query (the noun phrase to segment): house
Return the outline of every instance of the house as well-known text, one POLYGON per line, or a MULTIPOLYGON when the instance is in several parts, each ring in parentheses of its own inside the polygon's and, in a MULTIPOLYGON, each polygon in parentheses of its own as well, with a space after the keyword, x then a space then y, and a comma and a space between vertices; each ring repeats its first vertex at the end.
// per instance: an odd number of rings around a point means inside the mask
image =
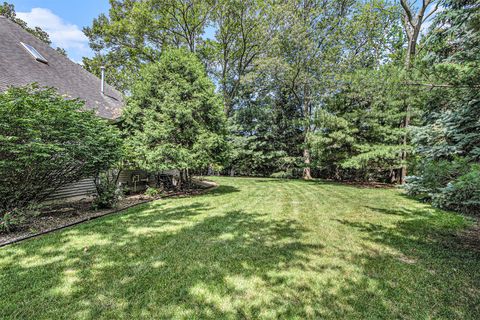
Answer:
MULTIPOLYGON (((85 102, 85 107, 94 111, 98 116, 114 122, 119 118, 124 104, 121 93, 107 84, 103 84, 101 80, 78 65, 26 31, 19 25, 0 15, 0 92, 4 91, 11 86, 23 86, 35 82, 42 86, 53 87, 68 98, 79 98, 85 102)), ((95 186, 92 179, 85 179, 75 183, 64 186, 51 195, 50 199, 75 198, 84 197, 95 192, 95 186)))

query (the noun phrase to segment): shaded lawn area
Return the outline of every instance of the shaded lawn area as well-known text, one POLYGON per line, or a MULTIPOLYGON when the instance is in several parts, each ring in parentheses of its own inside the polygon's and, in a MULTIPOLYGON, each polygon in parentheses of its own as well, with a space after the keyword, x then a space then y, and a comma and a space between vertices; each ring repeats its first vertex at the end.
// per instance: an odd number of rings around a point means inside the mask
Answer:
POLYGON ((250 318, 272 319, 277 318, 398 318, 421 319, 429 318, 470 319, 478 318, 480 313, 480 252, 464 246, 457 234, 473 223, 462 216, 438 210, 403 196, 401 191, 389 189, 364 189, 332 183, 239 178, 215 178, 220 187, 202 196, 157 201, 88 223, 0 249, 0 318, 15 319, 51 319, 250 318))

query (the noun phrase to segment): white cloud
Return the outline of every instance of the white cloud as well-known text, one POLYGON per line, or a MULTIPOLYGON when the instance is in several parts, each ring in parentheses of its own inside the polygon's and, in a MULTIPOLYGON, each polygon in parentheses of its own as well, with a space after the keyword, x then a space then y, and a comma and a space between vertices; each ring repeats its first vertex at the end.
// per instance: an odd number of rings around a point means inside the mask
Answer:
POLYGON ((54 14, 51 10, 43 8, 32 8, 30 12, 17 12, 17 17, 25 21, 29 27, 34 27, 38 26, 48 33, 52 42, 52 47, 61 47, 69 51, 80 51, 79 53, 89 53, 88 39, 77 25, 65 22, 62 18, 54 14))
POLYGON ((426 13, 425 11, 425 16, 432 15, 422 24, 422 34, 420 35, 426 35, 428 32, 433 23, 436 16, 436 15, 445 10, 445 7, 444 7, 440 5, 437 7, 434 6, 434 5, 430 5, 432 6, 428 7, 426 13), (431 14, 434 9, 436 9, 436 11, 432 14, 431 14))

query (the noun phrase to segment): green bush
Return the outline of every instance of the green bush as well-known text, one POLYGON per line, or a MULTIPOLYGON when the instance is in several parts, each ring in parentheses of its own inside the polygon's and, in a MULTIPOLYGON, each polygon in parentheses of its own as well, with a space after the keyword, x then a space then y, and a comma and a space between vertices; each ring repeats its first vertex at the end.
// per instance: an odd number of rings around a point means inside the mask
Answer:
POLYGON ((470 214, 480 215, 480 165, 477 164, 472 166, 470 172, 461 176, 455 181, 450 183, 445 187, 441 189, 441 191, 433 196, 433 205, 441 208, 448 209, 470 214))
POLYGON ((108 172, 105 172, 98 175, 95 181, 96 189, 97 193, 91 206, 95 209, 103 209, 114 208, 123 195, 123 190, 117 185, 118 179, 118 173, 112 171, 108 172))
POLYGON ((406 192, 410 195, 416 196, 428 200, 432 200, 435 195, 437 194, 450 183, 456 180, 456 179, 469 171, 470 166, 466 158, 458 158, 452 161, 447 160, 433 161, 429 161, 422 164, 420 168, 421 176, 413 176, 407 177, 407 183, 405 186, 406 192))
POLYGON ((457 158, 452 161, 447 160, 435 161, 431 161, 422 165, 421 170, 421 175, 408 177, 405 187, 408 194, 419 197, 427 201, 431 201, 434 206, 445 209, 471 214, 480 214, 480 165, 470 163, 468 158, 457 158))
POLYGON ((161 191, 157 188, 148 187, 145 192, 144 194, 150 197, 156 197, 161 194, 161 191))
POLYGON ((9 232, 14 231, 17 227, 25 222, 27 218, 38 214, 37 207, 35 206, 31 206, 18 209, 14 209, 10 211, 0 214, 0 233, 9 232))
POLYGON ((20 209, 43 200, 50 194, 63 185, 73 182, 85 177, 94 176, 98 172, 108 168, 119 159, 121 142, 117 128, 97 116, 91 111, 83 110, 84 103, 78 100, 67 100, 53 89, 40 88, 35 85, 18 88, 11 88, 0 95, 0 212, 11 212, 14 208, 20 209))
POLYGON ((13 231, 17 225, 23 222, 24 218, 24 217, 18 215, 14 212, 8 212, 3 214, 0 218, 0 233, 13 231))

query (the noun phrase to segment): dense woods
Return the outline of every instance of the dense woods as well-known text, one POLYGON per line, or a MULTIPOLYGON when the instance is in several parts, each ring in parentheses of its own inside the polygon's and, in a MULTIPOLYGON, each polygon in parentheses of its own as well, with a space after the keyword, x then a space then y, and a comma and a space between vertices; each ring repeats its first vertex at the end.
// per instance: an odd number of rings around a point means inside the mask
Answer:
POLYGON ((451 1, 392 1, 384 0, 298 1, 228 0, 210 1, 180 0, 172 1, 154 0, 140 1, 112 1, 109 14, 99 16, 85 32, 97 54, 93 59, 84 59, 85 68, 97 73, 100 65, 108 65, 109 80, 129 93, 135 82, 142 81, 142 66, 158 62, 169 48, 183 48, 195 55, 203 64, 223 100, 224 112, 228 122, 228 152, 220 171, 224 174, 235 175, 320 178, 356 181, 375 181, 404 184, 407 179, 409 193, 432 200, 440 206, 468 211, 478 208, 479 112, 478 98, 479 26, 479 4, 473 0, 451 1))

